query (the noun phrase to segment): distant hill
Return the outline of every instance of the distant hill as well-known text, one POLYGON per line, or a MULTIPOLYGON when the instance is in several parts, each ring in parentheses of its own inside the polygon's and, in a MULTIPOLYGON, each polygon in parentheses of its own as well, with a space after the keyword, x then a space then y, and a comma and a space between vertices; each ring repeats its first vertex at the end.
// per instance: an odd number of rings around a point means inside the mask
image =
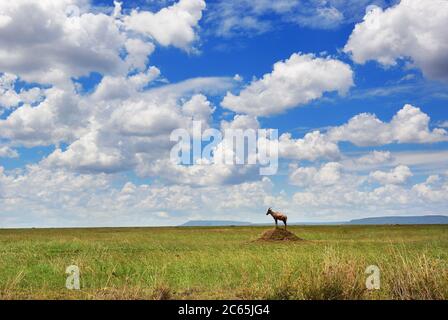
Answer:
MULTIPOLYGON (((427 216, 400 216, 378 217, 374 217, 355 219, 349 221, 333 222, 299 222, 291 223, 288 225, 376 225, 399 224, 403 225, 410 224, 448 224, 448 216, 438 215, 429 215, 427 216)), ((250 226, 248 225, 257 226, 264 226, 273 225, 270 223, 257 224, 243 221, 219 220, 192 220, 180 225, 183 226, 250 226)))
POLYGON ((233 226, 231 225, 237 226, 241 226, 250 225, 252 224, 248 222, 238 221, 216 220, 192 220, 180 225, 183 226, 233 226))
POLYGON ((438 215, 430 215, 426 216, 400 216, 378 217, 374 217, 359 219, 350 220, 347 224, 365 225, 380 224, 378 225, 385 224, 448 224, 448 216, 438 215))

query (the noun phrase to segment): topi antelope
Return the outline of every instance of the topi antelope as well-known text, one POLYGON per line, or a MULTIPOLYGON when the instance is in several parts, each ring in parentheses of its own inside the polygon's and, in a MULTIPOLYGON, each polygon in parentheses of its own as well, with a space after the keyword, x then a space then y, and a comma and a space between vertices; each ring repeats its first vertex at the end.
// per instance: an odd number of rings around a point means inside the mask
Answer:
POLYGON ((269 208, 266 214, 267 215, 271 214, 275 221, 275 224, 277 228, 278 226, 278 220, 284 221, 283 222, 285 226, 285 231, 287 227, 287 216, 279 212, 276 212, 269 208))

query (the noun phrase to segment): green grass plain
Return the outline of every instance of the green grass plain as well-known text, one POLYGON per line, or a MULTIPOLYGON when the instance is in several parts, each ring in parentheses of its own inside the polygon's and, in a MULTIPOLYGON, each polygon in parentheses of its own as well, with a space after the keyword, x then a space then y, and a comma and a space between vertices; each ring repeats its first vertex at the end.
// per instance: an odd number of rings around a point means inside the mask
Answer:
POLYGON ((0 229, 0 299, 448 299, 448 225, 418 225, 413 226, 293 226, 288 229, 306 241, 277 243, 255 241, 268 227, 197 227, 57 229, 0 229), (377 265, 381 271, 381 289, 372 291, 365 289, 365 268, 370 265, 377 265), (81 273, 81 291, 65 289, 66 267, 73 264, 79 266, 81 273))

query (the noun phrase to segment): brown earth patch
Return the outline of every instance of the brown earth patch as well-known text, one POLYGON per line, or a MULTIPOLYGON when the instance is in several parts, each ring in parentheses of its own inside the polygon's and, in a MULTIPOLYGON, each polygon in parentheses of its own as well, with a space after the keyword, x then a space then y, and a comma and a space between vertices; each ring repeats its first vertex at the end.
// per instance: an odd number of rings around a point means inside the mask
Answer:
POLYGON ((265 231, 258 240, 263 241, 299 241, 303 240, 295 235, 295 234, 286 230, 282 228, 276 228, 265 231))

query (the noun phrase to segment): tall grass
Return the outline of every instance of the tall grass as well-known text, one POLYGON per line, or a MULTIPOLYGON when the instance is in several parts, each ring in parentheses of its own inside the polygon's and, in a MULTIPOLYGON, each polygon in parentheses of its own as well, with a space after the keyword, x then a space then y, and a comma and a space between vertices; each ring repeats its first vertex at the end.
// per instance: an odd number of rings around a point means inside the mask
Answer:
POLYGON ((364 272, 367 265, 363 259, 349 258, 344 258, 336 251, 329 249, 325 253, 323 261, 318 263, 311 259, 305 272, 298 274, 292 269, 286 268, 277 281, 268 286, 260 288, 246 288, 243 298, 270 299, 280 300, 287 299, 322 300, 348 300, 371 299, 410 299, 414 300, 443 299, 448 299, 448 275, 446 264, 434 258, 430 258, 424 253, 412 256, 402 252, 395 251, 395 255, 382 259, 381 286, 380 290, 367 290, 365 283, 367 276, 364 272))
POLYGON ((0 230, 0 299, 239 299, 448 299, 448 228, 444 226, 375 226, 365 227, 355 226, 333 227, 314 227, 291 227, 291 231, 307 241, 292 243, 266 243, 254 241, 266 228, 255 227, 221 228, 159 228, 24 230, 0 230), (81 290, 70 291, 65 288, 65 268, 73 263, 81 269, 81 290), (381 290, 367 290, 365 268, 370 265, 377 265, 381 272, 381 290))
POLYGON ((385 273, 387 289, 392 299, 411 300, 444 299, 448 299, 448 270, 446 261, 430 257, 423 253, 415 255, 411 253, 400 252, 394 249, 395 253, 392 260, 388 265, 385 273))

